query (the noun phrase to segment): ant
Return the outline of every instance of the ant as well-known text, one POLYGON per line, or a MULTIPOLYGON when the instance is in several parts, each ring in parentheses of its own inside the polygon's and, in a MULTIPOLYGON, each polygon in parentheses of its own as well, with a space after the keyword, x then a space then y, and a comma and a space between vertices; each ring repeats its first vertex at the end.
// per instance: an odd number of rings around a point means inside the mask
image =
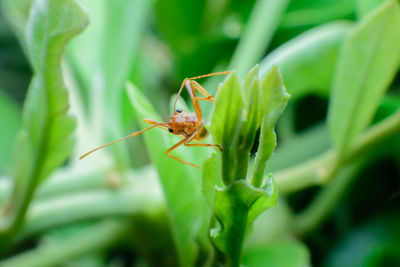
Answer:
POLYGON ((169 157, 185 164, 198 168, 200 167, 171 155, 170 152, 183 144, 185 146, 194 146, 217 147, 222 152, 222 148, 219 144, 190 143, 191 141, 204 139, 208 136, 208 132, 204 125, 201 108, 198 100, 208 101, 214 103, 214 96, 210 95, 196 80, 202 78, 219 75, 223 75, 232 73, 232 71, 225 71, 223 72, 218 72, 184 79, 174 102, 174 111, 170 117, 168 122, 158 122, 148 119, 144 119, 144 122, 151 124, 151 126, 143 130, 135 132, 127 136, 96 148, 79 157, 81 159, 98 150, 110 145, 140 134, 155 127, 158 127, 164 130, 167 130, 171 133, 183 137, 183 139, 168 149, 165 154, 169 157), (188 113, 181 109, 176 109, 176 103, 184 87, 188 90, 195 112, 193 113, 188 113), (203 97, 198 97, 196 91, 200 93, 203 97))

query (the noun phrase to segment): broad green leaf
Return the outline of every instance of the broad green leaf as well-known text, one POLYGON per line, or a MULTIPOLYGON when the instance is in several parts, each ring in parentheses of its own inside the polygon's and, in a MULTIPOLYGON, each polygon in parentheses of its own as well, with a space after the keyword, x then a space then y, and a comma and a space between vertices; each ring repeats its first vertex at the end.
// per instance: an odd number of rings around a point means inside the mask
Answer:
POLYGON ((302 27, 322 24, 331 21, 352 18, 354 13, 355 5, 354 1, 344 0, 303 0, 301 1, 291 1, 289 6, 288 11, 282 19, 280 27, 290 29, 302 27))
POLYGON ((246 230, 252 223, 256 217, 268 208, 276 205, 277 197, 277 190, 276 185, 271 176, 263 188, 256 188, 249 184, 243 180, 236 181, 224 188, 216 188, 214 204, 214 214, 218 222, 217 228, 211 229, 211 237, 214 243, 219 250, 228 256, 227 262, 240 262, 241 249, 246 230))
POLYGON ((262 99, 264 107, 263 121, 261 126, 261 130, 259 146, 255 160, 255 164, 253 173, 252 182, 253 186, 259 187, 262 183, 262 178, 264 174, 265 166, 267 161, 270 157, 276 145, 276 136, 274 128, 277 121, 283 111, 290 96, 286 91, 282 78, 276 66, 274 66, 263 78, 261 82, 262 99))
POLYGON ((277 241, 266 244, 261 247, 250 250, 245 252, 243 256, 243 265, 250 267, 261 267, 265 266, 272 267, 288 266, 295 267, 303 267, 310 266, 310 254, 306 246, 298 241, 294 240, 287 240, 283 241, 277 241))
POLYGON ((319 26, 305 32, 279 47, 268 55, 260 64, 260 75, 264 75, 274 65, 278 66, 280 71, 285 78, 287 89, 294 99, 305 95, 314 93, 326 96, 329 94, 332 78, 338 55, 340 46, 344 38, 351 27, 351 23, 345 22, 335 22, 319 26))
MULTIPOLYGON (((143 134, 145 142, 149 152, 151 160, 157 168, 167 204, 167 207, 172 233, 176 247, 179 261, 181 266, 193 266, 196 259, 197 253, 196 238, 201 228, 207 221, 207 204, 201 192, 200 173, 198 169, 186 165, 170 158, 165 155, 165 151, 180 140, 169 133, 159 129, 153 129, 143 134)), ((144 128, 150 126, 142 121, 145 118, 161 121, 152 106, 139 90, 131 84, 127 84, 127 91, 138 120, 141 120, 140 125, 144 128)), ((171 153, 177 157, 198 164, 195 153, 191 148, 182 146, 171 153), (185 149, 185 153, 180 152, 185 149)))
POLYGON ((75 120, 68 113, 68 94, 63 82, 61 66, 61 59, 65 46, 69 40, 83 30, 88 23, 86 14, 76 2, 72 0, 51 1, 47 0, 36 0, 32 7, 27 27, 26 38, 27 47, 34 74, 23 109, 23 125, 18 137, 16 146, 14 150, 13 173, 16 184, 13 199, 17 199, 15 207, 17 213, 13 227, 19 227, 33 193, 38 184, 66 160, 73 147, 74 141, 72 134, 75 127, 75 120))
POLYGON ((385 1, 386 0, 357 0, 356 3, 357 3, 356 7, 357 15, 360 19, 369 13, 385 1))
POLYGON ((240 84, 234 72, 226 79, 219 89, 216 98, 215 105, 211 120, 210 132, 211 132, 215 143, 222 145, 223 150, 222 155, 222 178, 225 184, 229 184, 237 178, 233 176, 233 171, 232 164, 235 159, 235 152, 231 145, 237 144, 234 142, 238 137, 242 122, 242 114, 244 106, 243 96, 240 84))
POLYGON ((214 207, 213 206, 215 193, 215 186, 223 187, 223 183, 221 179, 221 162, 220 157, 217 153, 213 153, 212 156, 205 160, 203 167, 202 180, 202 191, 205 197, 210 208, 214 207))
POLYGON ((339 151, 339 155, 345 153, 352 144, 355 138, 370 122, 384 93, 398 68, 400 56, 400 51, 399 47, 400 41, 400 11, 399 6, 396 0, 391 0, 386 2, 373 12, 366 16, 356 28, 348 36, 341 51, 332 87, 328 117, 329 128, 334 142, 339 151))
POLYGON ((1 132, 0 145, 0 173, 5 173, 9 168, 9 164, 11 159, 11 155, 13 142, 16 137, 17 133, 20 129, 21 125, 21 114, 20 108, 16 102, 14 101, 4 93, 0 91, 0 114, 4 115, 0 117, 0 125, 3 125, 1 132))

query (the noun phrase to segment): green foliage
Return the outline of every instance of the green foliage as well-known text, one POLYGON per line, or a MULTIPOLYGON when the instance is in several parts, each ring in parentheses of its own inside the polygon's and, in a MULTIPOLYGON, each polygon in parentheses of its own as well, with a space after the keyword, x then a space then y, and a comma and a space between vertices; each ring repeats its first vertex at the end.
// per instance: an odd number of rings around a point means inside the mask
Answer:
MULTIPOLYGON (((113 264, 139 266, 241 266, 398 265, 398 167, 400 162, 399 59, 400 27, 398 0, 259 0, 241 1, 51 0, 2 0, 0 16, 0 124, 0 258, 0 266, 68 266, 87 265, 106 266, 113 264), (214 102, 200 101, 204 124, 211 134, 201 143, 220 144, 223 152, 214 147, 178 147, 171 155, 203 167, 199 170, 167 157, 165 151, 182 139, 156 128, 95 153, 79 162, 79 156, 92 148, 150 126, 143 119, 167 121, 175 95, 183 79, 220 70, 233 70, 221 85, 215 84, 223 78, 219 76, 197 80, 214 97, 214 102), (31 76, 30 67, 34 76, 26 96, 27 78, 31 76), (71 41, 86 25, 89 17, 90 25, 71 41)), ((185 110, 193 111, 185 88, 176 106, 185 110)))
POLYGON ((239 43, 230 63, 230 67, 236 71, 240 77, 250 68, 256 63, 268 46, 283 14, 287 6, 290 1, 286 0, 277 1, 261 0, 257 0, 252 11, 251 17, 243 34, 243 37, 239 43))
POLYGON ((338 65, 333 84, 331 102, 329 108, 329 127, 335 144, 338 149, 340 155, 346 152, 353 143, 356 137, 370 122, 388 85, 393 78, 399 64, 400 54, 398 47, 400 40, 400 33, 398 30, 400 26, 400 8, 396 0, 386 2, 374 12, 365 17, 361 23, 353 30, 346 40, 338 60, 338 65))
POLYGON ((261 247, 255 248, 251 250, 244 254, 243 259, 243 263, 245 266, 260 267, 267 265, 273 267, 285 266, 302 267, 309 266, 309 260, 310 255, 305 246, 301 243, 297 241, 293 240, 283 241, 270 243, 265 245, 261 247))
POLYGON ((263 183, 265 165, 276 145, 274 127, 289 98, 277 69, 275 66, 259 81, 258 66, 255 66, 246 76, 243 87, 239 83, 234 73, 227 78, 218 91, 215 108, 212 117, 212 123, 210 127, 215 142, 222 145, 221 161, 214 155, 205 162, 203 169, 203 191, 209 203, 213 209, 213 214, 218 223, 216 228, 211 229, 211 237, 217 249, 225 255, 221 260, 230 266, 238 266, 241 259, 241 249, 246 231, 256 217, 263 211, 276 204, 277 198, 277 190, 272 177, 268 177, 263 183), (251 185, 246 181, 250 151, 253 145, 257 130, 261 126, 260 144, 255 161, 251 185), (220 187, 223 182, 226 187, 220 187))
POLYGON ((241 127, 242 121, 242 114, 241 114, 244 104, 242 92, 240 84, 235 74, 231 74, 220 88, 216 98, 216 103, 218 103, 215 108, 211 121, 210 131, 216 144, 220 144, 224 150, 222 152, 222 179, 225 185, 228 185, 237 179, 242 179, 245 177, 234 177, 232 166, 232 163, 235 162, 235 144, 237 147, 237 141, 235 142, 237 138, 237 134, 241 127))
POLYGON ((13 173, 15 184, 13 199, 13 205, 14 209, 10 215, 9 224, 3 231, 11 233, 20 227, 29 203, 37 186, 55 169, 63 163, 70 153, 74 142, 73 133, 75 126, 75 121, 68 113, 68 94, 63 84, 61 65, 61 57, 66 43, 75 35, 82 31, 87 23, 86 15, 79 5, 74 1, 36 1, 33 5, 28 23, 26 35, 27 50, 34 70, 34 74, 23 110, 23 124, 22 129, 18 135, 16 147, 14 148, 13 173))
POLYGON ((21 126, 20 111, 18 105, 10 97, 5 94, 0 92, 0 114, 7 114, 7 116, 0 116, 0 125, 4 125, 2 132, 2 137, 0 140, 0 151, 3 151, 0 154, 0 173, 5 173, 8 171, 10 158, 11 156, 13 142, 9 140, 14 140, 17 133, 21 126))
POLYGON ((271 176, 262 188, 256 188, 242 180, 236 181, 224 188, 216 188, 214 204, 214 216, 218 222, 218 226, 210 231, 211 238, 218 250, 227 255, 226 262, 228 266, 238 266, 241 260, 241 250, 246 230, 261 213, 270 207, 275 206, 277 201, 277 192, 276 185, 271 176))
POLYGON ((288 8, 288 12, 286 13, 284 18, 282 19, 281 26, 286 28, 299 27, 309 26, 314 25, 320 25, 328 22, 334 20, 339 20, 351 17, 354 12, 354 8, 355 4, 354 1, 342 0, 292 0, 288 8))
POLYGON ((260 64, 260 72, 264 74, 274 65, 278 66, 283 76, 285 77, 286 85, 292 97, 296 99, 308 94, 313 93, 319 94, 324 96, 328 95, 340 47, 344 38, 352 25, 348 22, 334 22, 322 25, 305 32, 281 46, 268 55, 260 64))
MULTIPOLYGON (((172 136, 167 134, 159 129, 154 129, 144 135, 146 145, 148 149, 151 159, 157 168, 167 205, 168 215, 180 265, 185 266, 190 266, 194 263, 197 251, 197 246, 195 240, 202 226, 206 224, 207 218, 206 214, 207 210, 205 201, 199 189, 201 184, 194 173, 199 171, 191 166, 186 166, 181 163, 166 156, 165 151, 175 143, 177 143, 177 139, 172 136)), ((155 112, 152 106, 135 86, 128 84, 127 88, 137 119, 141 121, 145 118, 160 121, 160 117, 155 112)), ((201 154, 198 155, 194 154, 189 159, 196 162, 201 160, 201 154)), ((187 159, 189 157, 175 151, 173 153, 178 157, 187 159)), ((142 128, 150 126, 144 122, 139 122, 142 128)))
POLYGON ((267 160, 269 159, 276 146, 276 135, 274 129, 276 123, 286 106, 286 104, 290 97, 285 88, 282 79, 278 70, 276 67, 272 67, 270 71, 263 78, 260 83, 263 92, 261 98, 262 98, 264 107, 263 112, 263 121, 261 126, 260 143, 258 152, 255 160, 255 164, 252 179, 252 184, 257 187, 261 186, 267 160))
POLYGON ((358 17, 362 18, 362 17, 366 15, 377 7, 385 1, 383 0, 357 0, 357 9, 356 9, 358 17))

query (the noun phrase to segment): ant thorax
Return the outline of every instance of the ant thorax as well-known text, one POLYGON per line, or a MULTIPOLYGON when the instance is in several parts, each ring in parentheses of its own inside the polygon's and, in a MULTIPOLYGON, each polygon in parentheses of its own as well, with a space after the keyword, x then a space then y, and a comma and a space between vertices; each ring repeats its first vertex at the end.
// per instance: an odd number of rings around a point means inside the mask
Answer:
POLYGON ((176 135, 190 136, 194 134, 196 131, 199 125, 196 113, 188 113, 180 109, 177 109, 170 117, 168 124, 169 129, 168 130, 172 133, 176 135))

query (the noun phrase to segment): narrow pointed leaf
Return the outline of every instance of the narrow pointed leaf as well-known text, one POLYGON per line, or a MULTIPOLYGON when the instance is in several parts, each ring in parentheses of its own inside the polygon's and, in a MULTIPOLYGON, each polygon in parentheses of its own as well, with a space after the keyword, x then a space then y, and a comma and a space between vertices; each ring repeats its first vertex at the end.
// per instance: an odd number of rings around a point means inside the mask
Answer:
POLYGON ((253 145, 257 131, 261 124, 263 115, 263 107, 260 87, 259 83, 258 64, 246 75, 243 88, 244 102, 244 109, 241 128, 238 135, 236 147, 230 148, 236 150, 234 170, 236 180, 239 179, 246 179, 249 159, 250 155, 250 151, 253 145))
POLYGON ((252 184, 257 187, 261 186, 266 163, 270 157, 276 145, 276 136, 274 128, 277 121, 285 108, 290 96, 286 91, 280 73, 275 65, 264 77, 261 82, 261 87, 264 110, 264 115, 261 130, 259 146, 256 157, 254 170, 252 180, 252 184))
POLYGON ((241 90, 241 86, 235 73, 233 73, 226 79, 219 89, 216 97, 215 106, 212 116, 210 129, 215 143, 222 145, 223 150, 222 155, 222 178, 225 184, 229 184, 236 179, 233 175, 231 164, 234 163, 235 155, 231 145, 235 145, 235 139, 237 139, 241 127, 243 107, 244 107, 243 95, 241 90))
POLYGON ((328 121, 330 130, 334 143, 339 150, 339 154, 345 153, 351 145, 356 137, 370 122, 384 93, 398 68, 400 56, 400 51, 399 47, 400 43, 400 11, 398 2, 395 0, 391 0, 384 3, 363 19, 359 25, 353 30, 346 40, 340 55, 331 92, 331 98, 329 108, 328 121))
MULTIPOLYGON (((197 255, 197 246, 195 242, 201 228, 207 221, 207 204, 200 190, 201 186, 200 181, 200 171, 170 158, 165 155, 165 151, 180 140, 171 134, 160 129, 152 129, 142 135, 144 139, 152 161, 157 168, 167 204, 168 214, 179 261, 181 266, 193 266, 197 255)), ((131 84, 127 84, 127 91, 136 115, 142 128, 150 126, 142 121, 145 118, 162 121, 150 103, 137 88, 131 84)), ((195 152, 191 148, 182 146, 171 153, 177 157, 188 161, 192 159, 196 160, 195 152), (186 150, 184 154, 182 150, 186 150)))

